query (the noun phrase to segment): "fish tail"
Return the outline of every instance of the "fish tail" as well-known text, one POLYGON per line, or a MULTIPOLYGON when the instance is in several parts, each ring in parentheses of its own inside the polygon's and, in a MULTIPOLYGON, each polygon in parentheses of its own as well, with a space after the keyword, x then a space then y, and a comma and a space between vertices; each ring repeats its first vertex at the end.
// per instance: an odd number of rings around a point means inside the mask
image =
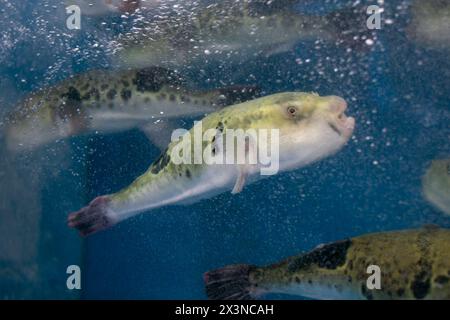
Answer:
POLYGON ((251 282, 250 275, 253 270, 257 269, 257 267, 243 264, 232 265, 222 268, 206 272, 204 275, 204 281, 207 295, 209 299, 214 300, 255 300, 259 295, 255 289, 251 282))
POLYGON ((87 236, 108 228, 116 224, 117 220, 112 217, 113 213, 109 206, 110 200, 109 196, 101 196, 96 198, 87 206, 76 212, 69 214, 68 219, 68 227, 74 228, 78 230, 82 236, 87 236))

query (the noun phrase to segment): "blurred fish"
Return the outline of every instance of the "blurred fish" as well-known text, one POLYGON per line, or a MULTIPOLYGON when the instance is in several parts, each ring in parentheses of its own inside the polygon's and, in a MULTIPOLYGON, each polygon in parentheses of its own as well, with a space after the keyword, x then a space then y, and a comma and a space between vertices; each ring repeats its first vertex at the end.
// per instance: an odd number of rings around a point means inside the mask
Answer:
POLYGON ((170 139, 172 121, 183 117, 194 116, 202 116, 225 106, 245 101, 258 96, 258 89, 251 86, 235 86, 205 91, 191 90, 177 72, 158 67, 123 71, 91 71, 66 80, 54 86, 48 87, 30 95, 7 117, 6 140, 8 149, 12 151, 22 151, 31 150, 44 144, 60 139, 92 132, 109 133, 140 127, 156 145, 166 147, 170 139))
POLYGON ((142 1, 143 1, 149 4, 159 1, 155 0, 93 0, 66 0, 66 6, 75 5, 80 6, 81 13, 82 15, 95 16, 101 16, 108 15, 114 13, 131 13, 140 7, 142 1))
POLYGON ((205 273, 204 278, 207 296, 211 299, 223 300, 228 299, 255 299, 267 293, 282 293, 317 299, 450 299, 450 230, 430 226, 424 229, 377 233, 321 245, 309 252, 288 258, 278 263, 264 267, 248 265, 232 265, 205 273), (379 266, 381 273, 381 289, 368 289, 367 282, 369 275, 366 269, 372 265, 379 266))
MULTIPOLYGON (((315 94, 299 93, 280 93, 228 107, 209 115, 202 120, 202 134, 208 130, 215 132, 215 136, 203 143, 202 155, 211 154, 217 157, 224 157, 226 147, 222 141, 228 141, 226 136, 232 134, 229 129, 240 130, 256 129, 279 129, 279 171, 286 171, 302 167, 336 153, 346 144, 353 132, 355 121, 352 117, 347 118, 344 113, 347 107, 345 100, 335 96, 321 97, 315 94)), ((137 179, 129 186, 117 193, 96 198, 86 207, 69 215, 68 222, 69 226, 78 229, 82 235, 88 235, 109 227, 139 213, 167 205, 191 203, 214 196, 232 189, 233 194, 240 192, 245 185, 261 178, 261 164, 209 164, 205 162, 198 164, 180 163, 173 162, 173 152, 180 142, 173 141, 166 150, 150 167, 147 172, 137 179)), ((246 158, 252 149, 258 152, 265 146, 258 142, 245 141, 246 158)), ((196 126, 185 135, 194 136, 196 126)), ((195 153, 195 140, 191 149, 195 153)))
POLYGON ((138 24, 128 33, 121 36, 118 41, 117 63, 126 66, 139 66, 156 65, 175 66, 188 65, 195 61, 202 62, 206 60, 227 61, 244 61, 259 56, 268 56, 292 50, 299 41, 320 39, 340 43, 354 47, 362 44, 361 35, 368 32, 365 23, 367 16, 360 8, 351 7, 325 15, 309 15, 297 13, 292 7, 298 1, 288 0, 252 0, 235 1, 227 0, 216 2, 206 7, 182 8, 177 11, 157 15, 151 19, 137 19, 143 24, 138 24))
POLYGON ((426 199, 436 207, 445 213, 450 215, 450 158, 445 160, 437 160, 433 161, 423 178, 423 193, 426 199))
POLYGON ((411 11, 412 17, 410 25, 407 31, 409 37, 418 43, 427 46, 439 49, 450 49, 450 0, 417 0, 412 3, 411 11))

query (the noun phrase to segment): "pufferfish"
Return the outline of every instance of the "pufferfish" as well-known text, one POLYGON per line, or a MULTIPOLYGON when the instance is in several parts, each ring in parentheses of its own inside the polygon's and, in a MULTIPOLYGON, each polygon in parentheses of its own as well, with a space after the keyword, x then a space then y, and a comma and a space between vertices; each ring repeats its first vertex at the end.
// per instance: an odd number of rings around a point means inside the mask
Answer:
MULTIPOLYGON (((254 130, 260 132, 277 132, 279 135, 267 135, 267 139, 244 139, 242 151, 246 161, 248 156, 262 150, 268 145, 275 146, 277 157, 272 157, 277 168, 276 172, 295 170, 332 155, 341 150, 351 137, 355 126, 355 118, 345 116, 347 105, 345 99, 335 96, 320 96, 311 93, 287 92, 272 95, 227 107, 205 117, 201 122, 203 137, 207 131, 214 133, 208 140, 201 142, 204 155, 213 155, 217 157, 227 153, 227 140, 234 130, 254 130)), ((216 163, 177 162, 173 160, 181 141, 174 140, 170 143, 165 151, 150 167, 147 172, 138 178, 130 185, 117 193, 97 197, 86 207, 69 215, 68 222, 69 226, 78 229, 82 235, 88 235, 109 227, 137 214, 168 205, 187 204, 213 197, 224 192, 231 190, 233 194, 239 193, 246 185, 267 176, 260 174, 270 163, 243 161, 216 163)), ((196 126, 182 136, 183 140, 187 135, 195 137, 196 126)), ((195 138, 189 143, 193 145, 190 152, 195 155, 195 138)))
POLYGON ((255 299, 269 293, 278 293, 295 295, 317 299, 450 299, 450 230, 432 226, 427 226, 421 229, 369 234, 321 245, 310 251, 286 259, 271 265, 262 267, 245 264, 231 265, 205 273, 204 278, 208 298, 217 300, 234 299, 255 299), (375 274, 371 266, 379 267, 379 287, 374 286, 369 278, 375 274))

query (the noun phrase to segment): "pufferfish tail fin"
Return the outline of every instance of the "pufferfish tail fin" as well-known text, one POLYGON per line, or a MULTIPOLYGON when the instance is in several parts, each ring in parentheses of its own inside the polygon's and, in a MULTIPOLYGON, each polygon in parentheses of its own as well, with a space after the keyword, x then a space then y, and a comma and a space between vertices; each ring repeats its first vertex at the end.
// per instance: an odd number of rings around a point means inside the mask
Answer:
POLYGON ((238 265, 232 265, 222 268, 206 272, 204 275, 204 279, 207 297, 212 300, 253 300, 257 299, 259 295, 255 291, 250 280, 250 273, 258 267, 242 264, 238 265))
POLYGON ((96 198, 87 206, 83 208, 76 212, 69 214, 68 219, 68 227, 74 228, 78 230, 82 236, 88 236, 97 232, 111 227, 117 223, 116 219, 113 219, 111 209, 108 208, 110 200, 108 196, 101 196, 96 198))

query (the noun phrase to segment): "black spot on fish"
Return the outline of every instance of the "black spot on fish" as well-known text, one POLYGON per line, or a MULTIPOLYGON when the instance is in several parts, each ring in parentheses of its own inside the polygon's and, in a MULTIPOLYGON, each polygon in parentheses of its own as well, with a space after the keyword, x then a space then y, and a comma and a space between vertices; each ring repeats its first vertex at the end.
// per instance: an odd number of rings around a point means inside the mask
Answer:
POLYGON ((107 84, 102 84, 100 88, 101 91, 104 91, 108 89, 109 85, 107 84))
POLYGON ((224 124, 222 122, 218 122, 217 127, 216 125, 216 130, 218 130, 222 133, 224 130, 224 124))
POLYGON ((429 229, 424 229, 424 232, 420 233, 417 239, 417 245, 420 250, 421 256, 417 264, 419 268, 419 272, 415 276, 413 281, 410 287, 416 299, 424 299, 428 293, 431 286, 431 282, 432 268, 429 262, 430 257, 429 246, 430 246, 428 236, 429 238, 429 229))
POLYGON ((108 91, 107 96, 108 99, 112 100, 116 97, 117 93, 118 92, 114 89, 112 89, 108 91))
POLYGON ((126 80, 122 80, 122 85, 125 87, 129 87, 130 85, 130 83, 126 80))
POLYGON ((132 95, 131 91, 127 89, 125 89, 121 91, 121 96, 124 101, 128 101, 131 97, 132 95))
POLYGON ((168 96, 164 93, 161 93, 159 96, 159 100, 165 100, 167 97, 168 96))
POLYGON ((86 83, 86 85, 85 83, 81 89, 83 91, 85 91, 89 89, 90 84, 88 83, 86 83))
POLYGON ((346 261, 346 257, 348 249, 351 245, 351 240, 344 240, 322 246, 315 249, 310 252, 303 255, 294 260, 289 266, 289 271, 295 271, 307 268, 313 265, 316 265, 321 268, 330 269, 335 269, 340 266, 344 265, 346 261))
POLYGON ((187 178, 191 178, 191 173, 189 169, 186 169, 186 176, 187 178))
POLYGON ((145 103, 150 103, 151 102, 151 98, 149 97, 145 97, 144 100, 145 103))
POLYGON ((444 284, 448 283, 450 279, 449 278, 449 277, 442 275, 439 276, 435 278, 435 282, 439 284, 444 284))
POLYGON ((61 96, 64 98, 66 98, 73 101, 77 101, 77 102, 81 101, 81 96, 79 91, 74 87, 69 87, 68 91, 61 96))
POLYGON ((226 106, 236 104, 250 100, 252 100, 260 96, 261 92, 260 88, 256 87, 245 87, 234 86, 218 89, 220 95, 216 102, 218 105, 223 107, 226 106))
POLYGON ((154 163, 151 168, 151 173, 156 174, 157 174, 169 164, 170 160, 170 155, 167 154, 167 151, 168 150, 164 151, 154 163))
POLYGON ((114 108, 114 103, 109 103, 108 106, 111 110, 112 109, 114 108))
POLYGON ((93 98, 97 101, 101 100, 100 99, 100 94, 97 88, 91 88, 82 98, 82 100, 91 100, 89 99, 93 98))
POLYGON ((169 97, 170 101, 174 102, 175 100, 176 102, 176 96, 173 94, 172 93, 169 97))
POLYGON ((143 92, 156 92, 161 90, 164 85, 176 86, 180 86, 183 81, 176 73, 170 70, 164 68, 158 67, 149 67, 151 68, 146 68, 137 72, 132 84, 136 85, 138 91, 143 92))
POLYGON ((425 271, 422 271, 416 275, 411 285, 411 289, 415 298, 418 299, 424 299, 428 293, 430 288, 430 280, 429 273, 425 271))
POLYGON ((297 283, 301 283, 301 281, 299 277, 297 275, 295 278, 295 282, 297 283))

